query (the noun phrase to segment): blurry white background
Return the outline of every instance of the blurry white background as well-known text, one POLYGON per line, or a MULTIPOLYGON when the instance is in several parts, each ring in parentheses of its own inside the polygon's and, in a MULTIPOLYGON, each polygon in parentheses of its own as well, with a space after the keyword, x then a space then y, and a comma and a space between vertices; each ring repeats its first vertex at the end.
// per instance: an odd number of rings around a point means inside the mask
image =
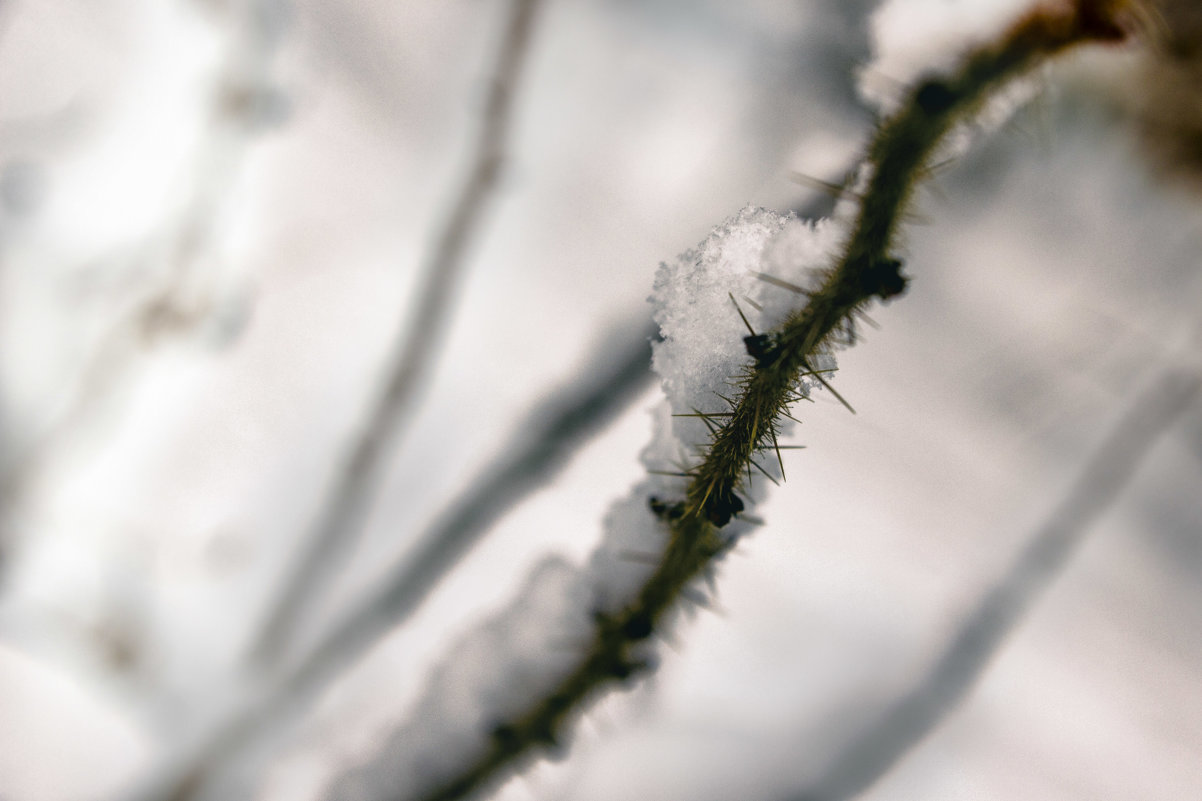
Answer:
MULTIPOLYGON (((0 800, 117 799, 238 700, 241 656, 318 509, 412 306, 414 289, 468 165, 510 3, 456 0, 395 3, 300 0, 5 0, 0 3, 0 515, 0 800)), ((717 610, 676 624, 652 678, 593 706, 577 724, 568 758, 532 766, 496 793, 507 799, 790 799, 892 700, 919 679, 965 615, 1047 517, 1141 386, 1193 345, 1201 292, 1202 205, 1146 168, 1128 116, 1130 57, 1099 52, 1072 57, 1047 75, 1044 94, 933 179, 903 237, 910 293, 871 315, 881 328, 840 358, 839 390, 858 410, 854 417, 826 395, 802 407, 786 483, 758 513, 767 523, 721 565, 717 610)), ((794 171, 838 182, 870 132, 874 116, 855 95, 856 71, 870 60, 871 2, 548 0, 537 17, 514 103, 508 161, 472 244, 435 365, 388 463, 361 542, 307 631, 310 638, 383 574, 555 388, 579 383, 645 326, 653 271, 748 203, 784 211, 816 202, 794 171)), ((1153 450, 1060 576, 1005 643, 965 703, 863 798, 883 800, 1192 798, 1202 785, 1202 410, 1193 408, 1153 450)), ((509 599, 548 550, 582 562, 595 544, 606 508, 637 479, 656 389, 648 389, 546 486, 498 522, 403 628, 387 637, 272 747, 259 778, 230 798, 318 799, 328 779, 366 756, 413 708, 447 645, 509 599)), ((894 21, 939 19, 954 34, 931 30, 934 65, 975 29, 996 30, 999 4, 926 2, 880 20, 880 36, 921 45, 922 27, 894 21)))

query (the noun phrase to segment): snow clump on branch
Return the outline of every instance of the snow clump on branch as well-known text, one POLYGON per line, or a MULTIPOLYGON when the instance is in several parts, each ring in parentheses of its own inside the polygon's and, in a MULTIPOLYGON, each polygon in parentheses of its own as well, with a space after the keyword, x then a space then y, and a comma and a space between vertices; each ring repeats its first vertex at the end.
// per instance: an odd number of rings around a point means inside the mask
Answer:
MULTIPOLYGON (((736 390, 729 385, 753 363, 743 342, 748 333, 739 310, 757 333, 770 331, 805 304, 805 295, 786 287, 809 290, 828 272, 848 230, 848 215, 815 223, 749 206, 721 225, 697 247, 658 269, 652 301, 664 338, 654 348, 654 367, 661 377, 666 397, 653 411, 653 438, 641 456, 651 473, 611 508, 605 519, 603 539, 584 567, 577 568, 554 556, 541 561, 513 600, 461 639, 431 676, 422 700, 408 720, 386 735, 376 752, 335 779, 327 794, 338 801, 361 801, 383 797, 388 788, 404 787, 415 793, 438 784, 487 748, 489 728, 510 718, 548 692, 574 668, 573 641, 585 642, 593 615, 613 613, 629 604, 649 577, 668 542, 668 527, 649 502, 654 496, 675 501, 683 498, 687 478, 665 473, 682 472, 698 460, 711 435, 701 418, 672 416, 710 410, 736 390)), ((737 517, 723 528, 724 537, 735 538, 751 527, 737 517)), ((650 642, 639 646, 648 663, 654 662, 650 642)), ((749 501, 760 495, 764 481, 747 490, 749 501)), ((833 357, 821 356, 821 369, 834 369, 833 357)))

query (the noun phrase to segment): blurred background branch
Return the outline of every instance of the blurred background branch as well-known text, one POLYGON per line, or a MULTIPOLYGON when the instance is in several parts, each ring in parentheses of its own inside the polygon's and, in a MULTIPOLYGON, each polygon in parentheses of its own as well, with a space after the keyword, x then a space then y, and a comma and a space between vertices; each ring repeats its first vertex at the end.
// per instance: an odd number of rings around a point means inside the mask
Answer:
POLYGON ((250 659, 267 668, 274 664, 294 640, 297 626, 302 625, 354 547, 379 481, 379 473, 386 457, 393 452, 453 313, 453 300, 469 247, 492 199, 504 166, 512 112, 542 0, 513 0, 492 75, 467 179, 455 195, 445 226, 435 238, 402 331, 383 369, 382 388, 348 443, 346 454, 297 559, 268 608, 265 623, 254 644, 250 659))
POLYGON ((1136 395, 1044 525, 1033 536, 1000 579, 983 595, 962 621, 927 672, 913 688, 880 712, 879 719, 857 738, 841 748, 812 783, 793 797, 802 801, 848 801, 862 795, 936 728, 968 695, 1016 627, 1066 565, 1099 517, 1112 506, 1152 448, 1196 403, 1202 378, 1197 366, 1184 367, 1179 359, 1136 395))

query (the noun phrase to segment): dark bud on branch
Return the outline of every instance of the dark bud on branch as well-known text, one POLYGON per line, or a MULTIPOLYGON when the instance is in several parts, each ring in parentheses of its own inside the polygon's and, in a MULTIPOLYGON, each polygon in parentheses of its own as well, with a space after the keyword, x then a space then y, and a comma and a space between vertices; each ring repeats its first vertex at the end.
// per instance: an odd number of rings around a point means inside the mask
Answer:
POLYGON ((939 80, 931 79, 923 83, 915 93, 915 102, 920 109, 928 115, 937 116, 944 114, 951 110, 956 101, 956 96, 946 84, 939 80))
POLYGON ((907 287, 909 279, 900 272, 903 264, 900 260, 891 258, 878 261, 866 272, 865 280, 872 293, 884 300, 888 300, 904 293, 907 287))
POLYGON ((636 641, 648 638, 653 632, 653 623, 650 615, 644 611, 633 615, 624 622, 621 628, 622 633, 627 639, 636 641))
POLYGON ((497 748, 507 751, 515 751, 520 749, 520 744, 517 732, 515 728, 508 724, 499 724, 494 726, 490 734, 493 741, 497 748))
POLYGON ((754 334, 743 338, 747 353, 755 359, 755 366, 760 369, 769 366, 780 356, 780 350, 775 336, 768 334, 754 334))
POLYGON ((711 495, 704 507, 706 518, 717 527, 725 526, 735 514, 742 512, 745 507, 743 502, 733 491, 728 490, 711 495))
POLYGON ((557 760, 566 755, 566 749, 559 739, 552 724, 548 722, 533 729, 531 733, 532 740, 544 748, 544 755, 553 760, 557 760))

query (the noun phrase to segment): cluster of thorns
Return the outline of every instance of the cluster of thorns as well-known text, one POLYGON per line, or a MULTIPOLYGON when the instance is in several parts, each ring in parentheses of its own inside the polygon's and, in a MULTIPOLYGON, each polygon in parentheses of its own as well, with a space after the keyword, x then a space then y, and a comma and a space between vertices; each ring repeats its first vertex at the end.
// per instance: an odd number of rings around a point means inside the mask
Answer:
MULTIPOLYGON (((783 352, 779 337, 773 333, 757 333, 733 296, 729 295, 732 303, 749 332, 743 339, 745 351, 754 360, 753 371, 769 368, 778 361, 783 352)), ((909 280, 900 272, 904 262, 895 258, 888 258, 875 263, 865 272, 864 279, 874 285, 876 295, 884 301, 904 293, 909 280)), ((745 503, 732 488, 722 492, 713 493, 705 499, 702 510, 709 522, 720 529, 745 510, 745 503)), ((671 522, 682 518, 686 512, 686 505, 684 501, 669 502, 652 495, 649 499, 650 510, 660 519, 671 522)), ((718 426, 712 418, 729 416, 731 411, 706 413, 694 408, 693 413, 673 415, 702 419, 712 435, 717 434, 718 426)), ((812 376, 841 403, 854 413, 854 409, 822 376, 823 372, 803 363, 807 375, 812 376)), ((809 295, 807 291, 796 285, 765 273, 756 273, 757 277, 766 282, 795 293, 809 295)), ((779 450, 804 448, 804 446, 780 446, 773 431, 772 441, 783 479, 784 465, 779 450)), ((750 470, 753 466, 774 483, 779 483, 764 467, 751 458, 748 463, 749 483, 751 478, 750 470)), ((729 397, 718 395, 732 410, 736 404, 729 397)), ((855 338, 854 329, 849 329, 846 333, 849 346, 855 338)), ((809 398, 799 393, 790 400, 797 401, 809 398)), ((683 477, 693 475, 686 471, 672 474, 683 477)), ((746 298, 749 303, 760 308, 754 302, 746 298)))

